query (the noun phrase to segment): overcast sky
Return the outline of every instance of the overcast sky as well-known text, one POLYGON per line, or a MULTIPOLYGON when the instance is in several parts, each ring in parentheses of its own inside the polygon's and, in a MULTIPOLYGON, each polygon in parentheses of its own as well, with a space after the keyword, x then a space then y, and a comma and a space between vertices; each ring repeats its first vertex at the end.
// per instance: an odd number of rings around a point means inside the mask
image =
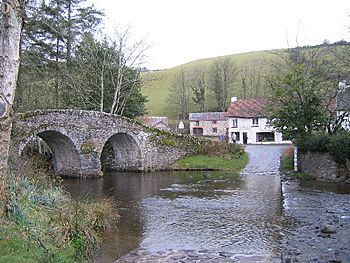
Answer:
POLYGON ((125 28, 129 26, 134 37, 139 39, 145 37, 151 47, 147 52, 148 57, 145 65, 151 69, 168 68, 198 59, 245 52, 278 48, 293 47, 297 45, 308 45, 321 44, 326 38, 331 42, 343 39, 350 42, 350 0, 90 0, 97 7, 105 10, 106 16, 106 28, 111 28, 116 25, 125 28))

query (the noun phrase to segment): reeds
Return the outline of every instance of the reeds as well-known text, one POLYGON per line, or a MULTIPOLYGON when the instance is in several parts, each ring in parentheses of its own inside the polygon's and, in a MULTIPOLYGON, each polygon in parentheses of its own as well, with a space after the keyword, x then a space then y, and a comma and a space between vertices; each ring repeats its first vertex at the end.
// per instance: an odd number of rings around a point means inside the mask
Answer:
MULTIPOLYGON (((0 196, 3 209, 2 226, 3 230, 0 236, 0 257, 10 255, 2 255, 8 251, 13 251, 9 247, 15 239, 19 247, 26 247, 26 250, 21 252, 25 259, 27 253, 34 257, 33 261, 52 262, 70 262, 86 260, 94 253, 101 239, 101 233, 104 229, 116 226, 119 216, 116 209, 115 201, 111 198, 105 198, 97 201, 85 200, 73 200, 70 196, 61 186, 59 178, 50 176, 28 161, 21 161, 6 179, 0 181, 0 196)), ((13 257, 19 257, 18 253, 14 253, 13 257)))

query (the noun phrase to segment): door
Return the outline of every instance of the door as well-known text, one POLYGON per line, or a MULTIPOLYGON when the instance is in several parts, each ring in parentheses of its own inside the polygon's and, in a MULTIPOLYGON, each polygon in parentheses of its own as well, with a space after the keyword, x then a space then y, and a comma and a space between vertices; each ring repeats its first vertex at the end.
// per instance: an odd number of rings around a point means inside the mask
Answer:
POLYGON ((247 137, 247 132, 243 132, 243 144, 247 144, 248 136, 247 137))

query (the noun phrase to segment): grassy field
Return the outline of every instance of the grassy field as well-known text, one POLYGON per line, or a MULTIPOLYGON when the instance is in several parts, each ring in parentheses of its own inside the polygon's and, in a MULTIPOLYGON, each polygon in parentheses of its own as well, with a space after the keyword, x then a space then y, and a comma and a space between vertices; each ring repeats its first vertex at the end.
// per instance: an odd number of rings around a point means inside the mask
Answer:
MULTIPOLYGON (((149 115, 156 116, 167 116, 171 119, 175 118, 174 114, 169 111, 169 106, 168 98, 169 90, 175 77, 180 71, 182 68, 187 73, 193 72, 196 68, 205 67, 207 70, 216 58, 201 59, 172 68, 160 71, 150 72, 146 72, 141 75, 144 83, 142 93, 147 96, 149 100, 147 106, 149 115)), ((246 69, 259 71, 262 77, 263 77, 273 70, 271 66, 273 60, 277 59, 276 50, 271 50, 269 51, 260 51, 231 55, 224 57, 230 57, 234 63, 237 70, 237 75, 235 84, 233 89, 229 95, 229 98, 233 96, 242 97, 242 91, 240 85, 242 72, 246 69)), ((210 111, 214 105, 214 101, 212 100, 212 96, 207 90, 207 105, 206 110, 210 111)), ((191 111, 198 111, 198 107, 195 105, 191 105, 191 111)))
MULTIPOLYGON (((265 78, 274 73, 276 69, 276 62, 282 62, 280 55, 287 51, 283 49, 279 50, 271 50, 250 52, 225 56, 223 57, 230 57, 234 64, 237 72, 234 84, 228 96, 227 106, 231 97, 235 95, 239 99, 243 99, 242 80, 242 76, 245 75, 247 76, 246 82, 248 87, 246 98, 257 98, 266 97, 269 93, 269 86, 265 78), (261 80, 258 85, 249 85, 255 81, 257 76, 261 80), (253 86, 259 88, 252 88, 248 88, 253 86)), ((199 68, 205 68, 206 75, 208 78, 208 70, 217 57, 202 59, 191 62, 172 68, 155 72, 146 72, 142 74, 144 84, 141 92, 149 98, 147 105, 149 115, 158 116, 167 116, 172 120, 176 119, 176 113, 172 113, 169 108, 170 102, 168 100, 169 91, 176 75, 183 69, 186 77, 199 68)), ((301 48, 306 52, 311 51, 320 51, 319 55, 342 57, 344 50, 349 48, 348 44, 332 45, 306 47, 301 48)), ((207 100, 205 111, 214 111, 214 102, 213 95, 207 88, 206 94, 207 100)), ((190 105, 190 112, 199 112, 198 105, 190 105)), ((207 79, 207 87, 209 82, 207 79)))

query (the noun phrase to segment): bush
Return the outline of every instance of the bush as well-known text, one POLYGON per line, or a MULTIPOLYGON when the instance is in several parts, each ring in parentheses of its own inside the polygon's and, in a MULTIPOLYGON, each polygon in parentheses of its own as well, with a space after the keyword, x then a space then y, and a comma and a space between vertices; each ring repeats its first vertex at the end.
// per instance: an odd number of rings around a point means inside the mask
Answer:
POLYGON ((328 150, 331 155, 337 163, 344 164, 349 160, 350 160, 350 132, 342 132, 340 133, 339 133, 335 136, 331 136, 331 138, 328 145, 328 150))
POLYGON ((318 133, 311 136, 307 138, 296 140, 296 145, 297 143, 298 149, 302 152, 308 152, 306 151, 315 152, 329 152, 332 157, 337 163, 341 164, 345 164, 350 158, 350 132, 343 131, 336 134, 331 135, 323 133, 318 133))
POLYGON ((213 141, 209 141, 205 146, 200 153, 201 154, 216 157, 220 157, 232 159, 237 159, 241 157, 245 152, 243 146, 238 144, 230 144, 223 142, 213 141))
POLYGON ((330 135, 325 133, 317 133, 309 137, 300 139, 300 138, 296 140, 296 144, 297 144, 299 150, 303 152, 311 151, 312 152, 328 152, 328 145, 330 141, 330 135))

